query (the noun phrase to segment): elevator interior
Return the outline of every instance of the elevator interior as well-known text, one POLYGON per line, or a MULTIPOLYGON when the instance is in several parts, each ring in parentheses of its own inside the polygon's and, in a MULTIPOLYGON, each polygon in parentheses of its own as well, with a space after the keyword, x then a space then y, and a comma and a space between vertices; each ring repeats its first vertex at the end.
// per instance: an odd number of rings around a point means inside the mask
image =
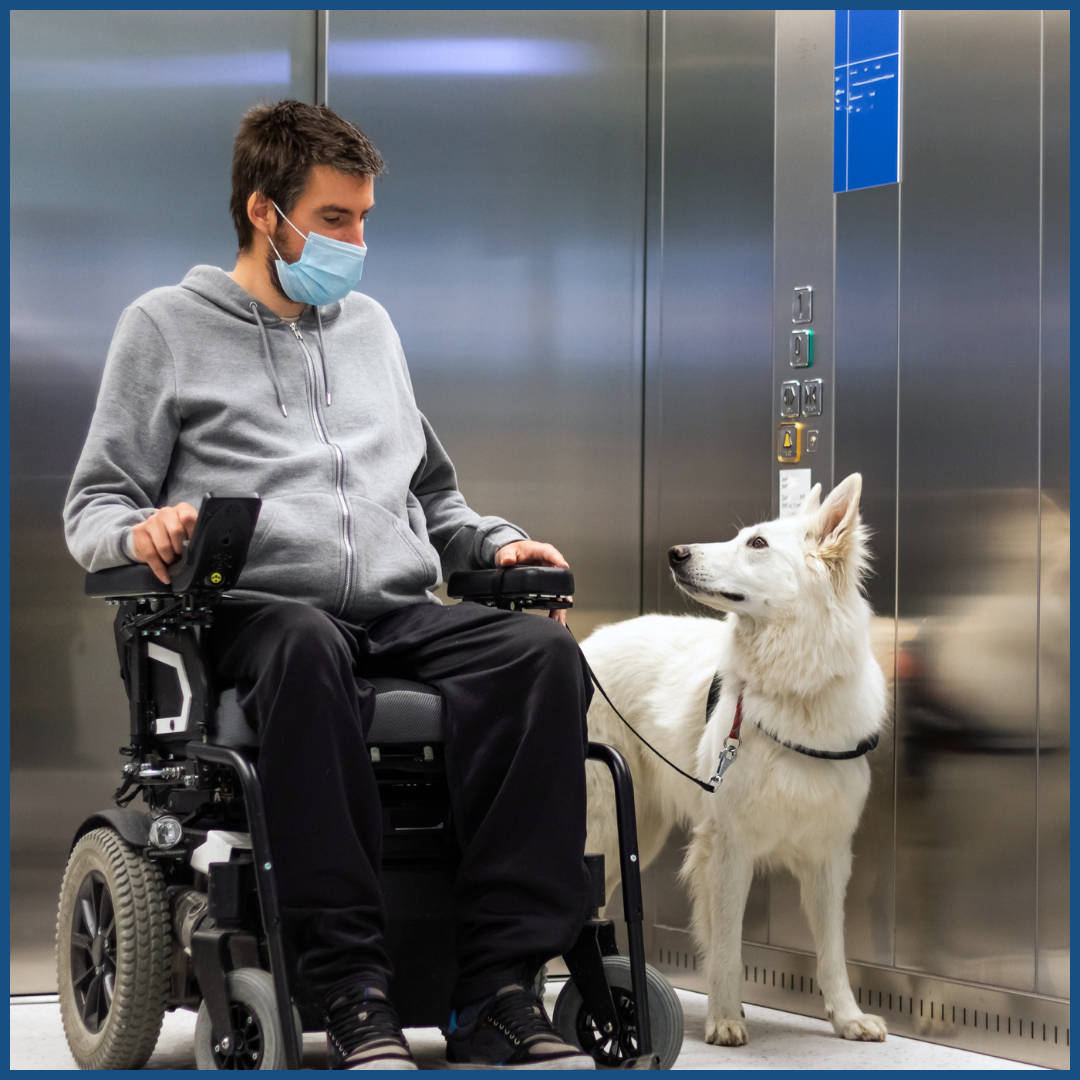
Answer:
MULTIPOLYGON (((391 166, 378 188, 364 288, 388 308, 401 334, 419 402, 453 458, 470 505, 511 519, 566 553, 579 584, 571 625, 580 638, 598 624, 651 611, 692 613, 665 571, 670 544, 730 539, 738 525, 780 512, 807 484, 861 472, 876 569, 869 583, 879 655, 895 687, 894 729, 871 758, 874 776, 847 901, 847 947, 855 985, 896 1030, 1036 1063, 1067 1065, 1069 980, 1069 12, 903 11, 881 80, 896 85, 895 180, 837 185, 837 132, 849 139, 859 37, 836 11, 350 12, 20 12, 11 13, 11 766, 12 993, 50 991, 55 899, 74 823, 111 799, 126 716, 107 615, 81 595, 82 574, 65 550, 59 512, 86 431, 112 329, 126 303, 203 261, 229 267, 235 254, 228 212, 230 144, 240 113, 259 99, 325 100, 368 132, 391 166)), ((814 1013, 812 946, 792 878, 774 873, 756 879, 745 923, 746 1000, 814 1013)), ((676 984, 700 988, 675 837, 646 878, 651 956, 676 984)))

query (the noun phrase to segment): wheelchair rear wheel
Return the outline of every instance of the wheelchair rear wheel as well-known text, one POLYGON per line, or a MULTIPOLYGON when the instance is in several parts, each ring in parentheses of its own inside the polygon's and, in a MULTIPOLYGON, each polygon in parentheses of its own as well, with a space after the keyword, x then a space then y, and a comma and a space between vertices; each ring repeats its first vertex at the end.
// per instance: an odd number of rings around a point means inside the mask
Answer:
POLYGON ((138 1069, 147 1062, 156 1044, 166 1008, 171 962, 171 932, 164 882, 159 868, 122 840, 111 828, 98 828, 81 837, 71 853, 61 889, 57 923, 57 973, 62 1022, 69 1047, 79 1067, 85 1069, 138 1069))
MULTIPOLYGON (((602 961, 618 1014, 621 1028, 618 1038, 613 1038, 600 1031, 573 980, 568 980, 557 998, 552 1016, 553 1025, 564 1040, 592 1056, 598 1069, 618 1069, 627 1060, 638 1056, 637 1020, 628 957, 606 956, 602 961)), ((684 1032, 684 1018, 680 1000, 668 981, 651 966, 645 965, 653 1053, 659 1057, 661 1069, 671 1069, 681 1050, 684 1032)))
MULTIPOLYGON (((232 970, 226 974, 226 987, 229 999, 231 1020, 237 1043, 234 1054, 226 1056, 214 1047, 210 1016, 204 1001, 200 1007, 196 1024, 195 1039, 196 1064, 199 1070, 235 1069, 240 1070, 280 1070, 286 1068, 284 1047, 278 1015, 273 979, 270 973, 258 968, 249 967, 232 970)), ((299 1013, 294 1006, 293 1012, 298 1041, 302 1047, 302 1031, 299 1013)))

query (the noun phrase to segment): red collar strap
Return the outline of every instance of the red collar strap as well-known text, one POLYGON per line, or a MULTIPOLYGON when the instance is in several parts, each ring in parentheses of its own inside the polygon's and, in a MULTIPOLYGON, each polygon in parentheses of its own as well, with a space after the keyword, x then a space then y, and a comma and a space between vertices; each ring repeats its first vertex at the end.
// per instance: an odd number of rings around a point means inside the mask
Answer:
POLYGON ((740 739, 740 731, 742 720, 743 697, 741 692, 737 701, 733 725, 726 741, 734 740, 737 746, 740 739))

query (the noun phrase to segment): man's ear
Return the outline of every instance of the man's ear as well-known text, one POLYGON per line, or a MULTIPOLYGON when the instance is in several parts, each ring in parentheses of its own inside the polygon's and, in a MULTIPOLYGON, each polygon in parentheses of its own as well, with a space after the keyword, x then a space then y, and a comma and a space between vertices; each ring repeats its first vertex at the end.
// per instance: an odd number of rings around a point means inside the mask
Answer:
POLYGON ((820 557, 829 567, 844 563, 859 540, 858 532, 859 520, 858 514, 862 483, 862 475, 854 472, 833 489, 815 516, 813 526, 816 531, 820 557))
POLYGON ((272 201, 259 191, 254 191, 249 197, 247 204, 247 215, 255 230, 265 235, 272 235, 277 227, 277 215, 272 201))
POLYGON ((817 482, 805 497, 800 507, 799 513, 803 515, 807 515, 815 513, 820 507, 821 484, 817 482))

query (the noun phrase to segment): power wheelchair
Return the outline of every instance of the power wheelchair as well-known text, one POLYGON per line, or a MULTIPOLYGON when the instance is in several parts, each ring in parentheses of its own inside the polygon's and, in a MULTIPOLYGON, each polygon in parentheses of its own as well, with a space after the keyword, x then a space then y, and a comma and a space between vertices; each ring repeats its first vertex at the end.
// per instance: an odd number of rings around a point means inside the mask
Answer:
MULTIPOLYGON (((241 573, 261 505, 257 496, 206 496, 191 539, 166 586, 142 563, 87 574, 85 592, 119 607, 113 627, 130 711, 130 738, 115 806, 89 817, 76 832, 61 891, 57 928, 57 961, 62 1020, 69 1045, 80 1068, 139 1068, 151 1057, 166 1010, 197 1009, 195 1058, 200 1069, 300 1068, 303 1031, 325 1031, 325 1015, 298 990, 295 954, 282 926, 257 769, 258 740, 238 707, 235 687, 217 686, 200 653, 201 632, 241 573), (140 792, 146 809, 129 805, 140 792)), ((366 741, 376 773, 383 811, 386 942, 395 970, 390 992, 404 1027, 445 1023, 455 973, 452 882, 460 855, 451 816, 443 757, 442 699, 432 687, 394 679, 374 679, 377 698, 374 722, 366 741)), ((551 1017, 563 1038, 591 1054, 600 1068, 670 1068, 682 1047, 682 1006, 668 982, 645 962, 632 780, 624 758, 613 748, 590 742, 588 756, 607 765, 615 785, 629 959, 619 956, 613 922, 597 915, 605 903, 603 855, 586 855, 593 887, 590 916, 565 961, 570 974, 551 1017)), ((452 574, 450 596, 511 609, 568 607, 574 584, 570 572, 548 567, 452 574)))

